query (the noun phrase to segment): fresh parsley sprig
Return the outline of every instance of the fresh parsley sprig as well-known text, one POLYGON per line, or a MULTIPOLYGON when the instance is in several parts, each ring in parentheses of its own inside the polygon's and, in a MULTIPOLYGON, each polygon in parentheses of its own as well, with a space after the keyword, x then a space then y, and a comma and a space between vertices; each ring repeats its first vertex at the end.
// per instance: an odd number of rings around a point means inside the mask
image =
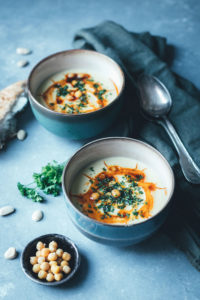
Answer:
POLYGON ((19 190, 22 195, 23 196, 28 198, 35 202, 40 202, 44 201, 44 198, 37 192, 35 188, 29 188, 19 182, 18 182, 17 186, 19 190))
POLYGON ((27 187, 30 185, 23 185, 19 181, 17 185, 18 189, 22 195, 28 198, 33 200, 35 202, 40 202, 44 201, 44 198, 38 193, 38 189, 42 191, 46 194, 50 194, 54 196, 55 197, 59 195, 61 191, 62 171, 63 173, 64 164, 59 164, 55 161, 51 162, 53 163, 48 163, 46 166, 42 167, 41 173, 33 173, 33 177, 34 181, 32 184, 36 184, 36 187, 27 187))

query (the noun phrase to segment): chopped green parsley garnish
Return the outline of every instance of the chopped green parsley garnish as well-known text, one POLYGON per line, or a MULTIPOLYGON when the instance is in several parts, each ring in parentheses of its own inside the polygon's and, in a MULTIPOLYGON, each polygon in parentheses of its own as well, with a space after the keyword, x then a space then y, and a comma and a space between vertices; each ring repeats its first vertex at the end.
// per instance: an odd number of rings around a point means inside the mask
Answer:
MULTIPOLYGON (((115 206, 119 209, 123 209, 127 206, 129 206, 129 205, 133 207, 140 204, 143 200, 144 199, 139 198, 135 192, 134 191, 139 188, 136 182, 132 178, 128 176, 124 177, 123 176, 124 180, 120 182, 116 182, 115 178, 113 177, 106 176, 105 178, 96 177, 95 188, 93 186, 92 189, 93 191, 101 193, 98 199, 99 200, 95 200, 94 203, 98 203, 97 205, 98 209, 102 209, 104 213, 110 217, 109 213, 114 211, 114 206, 115 206), (112 193, 111 193, 113 189, 116 189, 120 191, 120 196, 116 198, 116 197, 112 196, 112 193), (125 179, 129 179, 129 186, 125 186, 126 184, 125 179)), ((129 217, 130 217, 130 213, 125 216, 129 217)), ((139 193, 143 193, 140 189, 139 193)), ((124 215, 120 215, 120 217, 124 217, 124 215)), ((93 183, 93 182, 90 178, 90 182, 93 183)))
POLYGON ((139 213, 137 211, 133 211, 133 213, 131 213, 135 216, 138 216, 139 213))
POLYGON ((65 87, 59 87, 57 91, 57 96, 65 96, 69 93, 68 89, 68 85, 63 86, 65 87))
POLYGON ((85 83, 81 81, 79 81, 73 86, 79 89, 81 91, 85 91, 86 90, 85 87, 85 83))
POLYGON ((105 92, 106 94, 106 90, 104 89, 96 93, 97 97, 101 100, 103 100, 103 97, 102 97, 105 92))
POLYGON ((136 175, 136 180, 140 181, 140 180, 144 178, 142 175, 136 175))

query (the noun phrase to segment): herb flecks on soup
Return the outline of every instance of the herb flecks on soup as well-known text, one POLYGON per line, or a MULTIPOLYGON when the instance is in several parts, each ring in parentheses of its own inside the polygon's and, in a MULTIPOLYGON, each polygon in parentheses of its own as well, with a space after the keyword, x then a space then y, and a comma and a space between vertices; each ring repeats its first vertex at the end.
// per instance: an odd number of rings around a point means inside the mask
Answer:
POLYGON ((74 114, 87 113, 95 111, 108 105, 110 101, 109 100, 114 97, 118 94, 117 87, 113 84, 109 84, 110 89, 104 84, 98 80, 96 80, 90 74, 77 72, 71 73, 67 72, 61 76, 55 81, 53 76, 50 84, 46 89, 42 89, 40 96, 47 107, 57 112, 70 114, 74 114))
MULTIPOLYGON (((155 183, 146 181, 146 177, 145 170, 139 170, 137 165, 133 168, 122 167, 118 165, 108 165, 105 161, 105 166, 101 172, 94 176, 84 174, 90 181, 85 183, 90 184, 89 188, 85 193, 81 193, 77 195, 71 195, 76 198, 81 211, 88 216, 93 219, 107 223, 121 223, 126 224, 139 218, 144 219, 151 217, 151 213, 154 203, 154 198, 152 193, 158 189, 160 189, 155 183)), ((89 172, 94 172, 93 166, 91 167, 89 172)))

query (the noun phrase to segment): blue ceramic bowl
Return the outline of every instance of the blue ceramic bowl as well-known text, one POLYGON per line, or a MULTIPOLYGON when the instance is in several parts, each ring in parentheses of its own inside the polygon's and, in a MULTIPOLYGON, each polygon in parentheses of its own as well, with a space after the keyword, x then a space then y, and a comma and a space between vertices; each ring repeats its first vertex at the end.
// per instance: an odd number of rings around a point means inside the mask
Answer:
POLYGON ((141 141, 128 138, 122 138, 106 138, 97 140, 84 146, 71 157, 64 170, 62 185, 65 197, 69 215, 76 226, 84 235, 96 241, 106 244, 118 246, 125 246, 137 243, 149 237, 164 223, 169 211, 171 199, 174 189, 174 177, 172 169, 164 157, 155 149, 149 145, 141 141), (70 190, 75 177, 80 170, 93 162, 111 156, 121 156, 135 159, 142 162, 147 165, 157 173, 161 177, 165 187, 167 188, 167 195, 166 199, 157 213, 150 218, 137 224, 128 224, 122 225, 106 224, 90 218, 78 210, 70 198, 70 190))
POLYGON ((97 52, 88 50, 70 50, 66 51, 60 52, 47 57, 41 61, 34 67, 29 76, 27 86, 28 96, 33 113, 42 126, 57 135, 72 139, 86 139, 98 135, 107 129, 114 121, 120 112, 120 108, 122 107, 122 94, 124 87, 124 75, 118 64, 110 58, 97 52), (85 69, 92 70, 97 73, 106 74, 106 76, 115 82, 119 92, 118 96, 109 104, 105 107, 96 111, 88 113, 72 115, 70 114, 63 114, 49 109, 40 103, 37 99, 38 88, 45 79, 54 74, 71 68, 80 69, 85 69))

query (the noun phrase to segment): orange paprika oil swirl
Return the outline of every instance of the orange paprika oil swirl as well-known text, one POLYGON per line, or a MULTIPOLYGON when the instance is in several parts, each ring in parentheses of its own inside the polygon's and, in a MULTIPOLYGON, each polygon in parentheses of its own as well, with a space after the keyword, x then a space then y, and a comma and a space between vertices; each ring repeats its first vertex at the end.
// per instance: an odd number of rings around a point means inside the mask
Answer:
MULTIPOLYGON (((40 95, 43 99, 49 109, 62 113, 68 113, 72 114, 87 113, 95 111, 108 105, 108 101, 105 96, 110 91, 103 88, 103 86, 98 82, 94 81, 90 74, 84 73, 66 73, 63 79, 57 81, 53 81, 51 85, 40 95), (90 97, 88 96, 88 92, 92 94, 96 99, 96 105, 90 101, 90 97), (68 101, 66 105, 66 100, 68 101)), ((117 94, 118 96, 118 90, 116 84, 112 82, 117 94)))
MULTIPOLYGON (((112 165, 108 166, 104 161, 106 168, 104 170, 93 177, 86 175, 90 180, 91 184, 87 192, 77 195, 70 195, 76 197, 80 206, 81 206, 82 212, 91 218, 104 223, 117 224, 127 224, 131 221, 140 217, 143 219, 148 219, 151 215, 151 211, 154 204, 154 200, 152 192, 160 188, 154 183, 145 181, 145 170, 139 170, 136 164, 136 168, 131 168, 121 167, 116 165, 112 165), (103 181, 106 178, 111 181, 114 180, 119 183, 118 178, 119 175, 124 176, 128 176, 128 178, 137 184, 138 187, 142 188, 145 194, 146 198, 143 202, 141 207, 137 210, 138 206, 138 204, 133 205, 132 209, 127 212, 127 210, 121 209, 117 213, 121 216, 109 214, 104 217, 104 213, 97 208, 96 204, 100 203, 101 192, 98 187, 101 177, 103 181), (100 194, 100 198, 95 201, 92 199, 92 194, 96 192, 96 193, 100 194), (133 212, 136 210, 138 211, 134 216, 133 212)), ((119 189, 123 189, 123 184, 119 189)))

